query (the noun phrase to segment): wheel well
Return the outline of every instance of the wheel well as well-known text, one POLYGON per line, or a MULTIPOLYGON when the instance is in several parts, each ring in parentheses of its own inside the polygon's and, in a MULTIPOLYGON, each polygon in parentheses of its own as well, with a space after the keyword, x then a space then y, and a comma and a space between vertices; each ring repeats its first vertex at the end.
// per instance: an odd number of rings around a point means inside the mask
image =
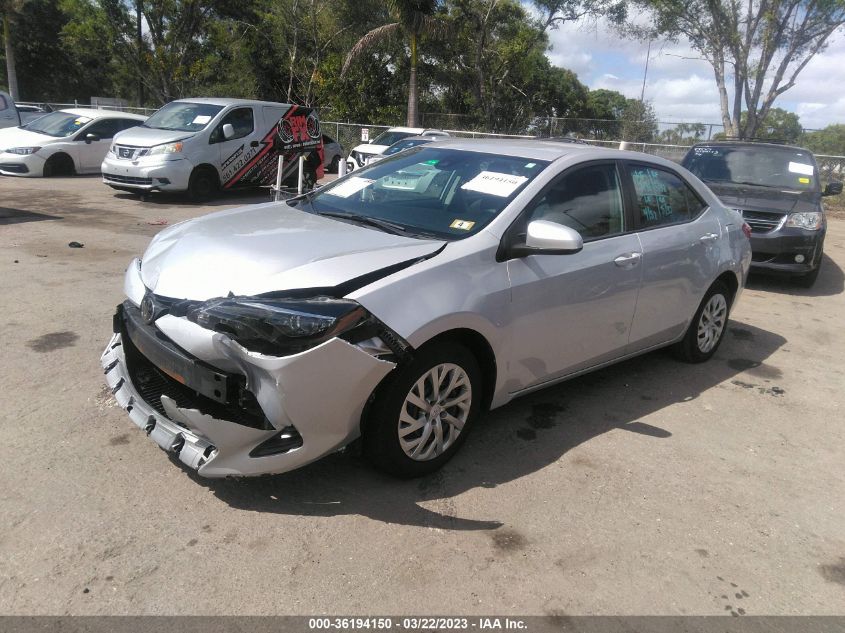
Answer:
POLYGON ((195 167, 192 173, 196 173, 202 171, 208 171, 214 175, 217 180, 218 184, 220 184, 220 178, 219 174, 217 170, 213 165, 205 163, 206 164, 201 164, 195 167))
POLYGON ((54 164, 58 164, 67 170, 67 175, 72 175, 76 168, 73 158, 65 152, 59 151, 49 156, 45 161, 54 164))
POLYGON ((735 274, 731 271, 725 271, 715 280, 722 282, 729 288, 731 295, 730 299, 732 304, 739 287, 739 283, 735 274))
POLYGON ((452 341, 461 344, 470 350, 477 360, 482 374, 483 388, 482 408, 487 411, 492 400, 495 389, 497 374, 497 368, 495 355, 491 346, 485 337, 477 331, 469 329, 454 329, 442 333, 427 341, 424 346, 437 342, 452 341))

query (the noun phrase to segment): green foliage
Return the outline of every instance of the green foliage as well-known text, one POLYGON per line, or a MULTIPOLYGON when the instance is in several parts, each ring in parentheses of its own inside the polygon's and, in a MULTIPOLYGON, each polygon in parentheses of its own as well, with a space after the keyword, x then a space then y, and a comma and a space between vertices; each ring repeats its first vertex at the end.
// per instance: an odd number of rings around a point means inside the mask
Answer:
POLYGON ((845 125, 841 124, 834 124, 828 126, 824 129, 809 133, 804 138, 803 144, 814 153, 826 155, 845 156, 845 125))
MULTIPOLYGON (((794 144, 799 142, 803 134, 803 129, 797 114, 789 112, 780 108, 771 108, 763 119, 758 123, 755 138, 761 139, 782 141, 794 144)), ((747 127, 748 112, 743 111, 741 117, 741 127, 747 127)))

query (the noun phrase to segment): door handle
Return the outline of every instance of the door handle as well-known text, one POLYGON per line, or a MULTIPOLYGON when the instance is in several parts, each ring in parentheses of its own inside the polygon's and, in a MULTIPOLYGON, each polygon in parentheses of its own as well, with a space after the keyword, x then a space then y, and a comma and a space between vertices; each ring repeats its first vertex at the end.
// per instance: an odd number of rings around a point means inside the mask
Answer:
POLYGON ((627 254, 621 255, 614 259, 614 264, 619 267, 628 268, 632 267, 638 264, 643 254, 636 252, 627 254))
POLYGON ((711 243, 715 241, 719 238, 719 235, 714 233, 708 233, 700 237, 699 242, 706 244, 711 243))

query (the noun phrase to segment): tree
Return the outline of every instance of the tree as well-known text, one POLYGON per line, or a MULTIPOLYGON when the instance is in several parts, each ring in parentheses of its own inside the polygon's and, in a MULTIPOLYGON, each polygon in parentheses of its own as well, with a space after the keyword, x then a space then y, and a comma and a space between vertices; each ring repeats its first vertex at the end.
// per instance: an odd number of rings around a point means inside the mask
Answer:
POLYGON ((14 28, 18 15, 24 4, 25 0, 0 0, 0 19, 3 25, 3 38, 6 64, 7 80, 9 93, 13 100, 17 101, 20 97, 18 86, 17 71, 13 36, 14 28))
POLYGON ((660 143, 676 145, 692 145, 701 140, 706 130, 706 125, 699 123, 681 123, 672 128, 662 131, 659 136, 660 143))
POLYGON ((342 76, 346 73, 352 62, 370 48, 400 35, 407 39, 410 51, 410 64, 408 90, 407 126, 414 127, 418 126, 418 102, 417 69, 419 61, 418 46, 422 35, 438 34, 445 24, 434 16, 439 4, 438 0, 388 0, 387 4, 390 8, 395 21, 375 28, 364 35, 349 51, 341 71, 342 76))
POLYGON ((806 135, 805 140, 806 147, 814 152, 819 154, 840 156, 845 155, 845 124, 832 124, 823 129, 812 132, 806 135))
POLYGON ((826 48, 830 37, 845 23, 845 3, 841 0, 635 0, 651 12, 653 23, 646 29, 630 27, 630 32, 640 37, 667 36, 671 38, 686 37, 692 46, 713 68, 726 135, 739 138, 754 137, 778 97, 794 86, 800 73, 814 56, 826 48), (741 117, 744 108, 748 113, 744 121, 741 117))
MULTIPOLYGON (((757 130, 755 138, 776 140, 783 141, 790 143, 798 143, 803 135, 803 128, 798 117, 795 113, 789 112, 780 108, 771 108, 763 119, 758 124, 757 130)), ((748 113, 744 111, 741 116, 741 122, 747 122, 748 113)))

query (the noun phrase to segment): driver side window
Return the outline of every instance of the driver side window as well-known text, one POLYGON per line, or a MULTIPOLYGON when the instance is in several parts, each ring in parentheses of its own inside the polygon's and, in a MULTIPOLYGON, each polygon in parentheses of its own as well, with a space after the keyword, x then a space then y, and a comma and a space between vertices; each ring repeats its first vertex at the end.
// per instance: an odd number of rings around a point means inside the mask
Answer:
POLYGON ((237 108, 226 114, 215 129, 210 138, 210 143, 219 143, 225 140, 233 140, 245 137, 252 133, 254 129, 254 118, 252 108, 237 108), (229 139, 225 139, 223 132, 223 126, 227 124, 232 124, 235 133, 233 137, 229 139))
POLYGON ((599 238, 624 232, 624 215, 620 181, 615 164, 589 165, 565 174, 539 199, 527 220, 546 220, 567 226, 578 232, 586 240, 599 238))

